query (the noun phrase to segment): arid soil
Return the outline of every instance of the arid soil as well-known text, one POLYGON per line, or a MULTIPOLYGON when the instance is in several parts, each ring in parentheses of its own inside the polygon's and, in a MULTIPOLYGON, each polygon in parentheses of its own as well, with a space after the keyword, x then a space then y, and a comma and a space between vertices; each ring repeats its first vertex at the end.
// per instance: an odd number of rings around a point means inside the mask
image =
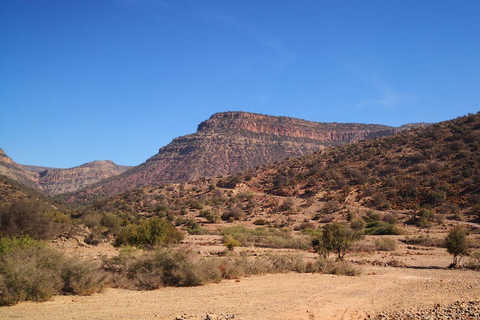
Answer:
MULTIPOLYGON (((25 302, 11 307, 0 308, 0 319, 171 319, 284 319, 364 319, 375 316, 382 312, 392 313, 401 310, 414 311, 418 309, 432 308, 437 304, 444 305, 462 301, 480 300, 480 276, 478 272, 463 270, 450 270, 446 268, 452 260, 443 248, 410 247, 402 244, 394 252, 369 254, 363 253, 351 254, 346 258, 359 262, 358 266, 362 271, 361 275, 352 277, 317 274, 302 274, 294 273, 246 277, 198 287, 176 288, 163 288, 153 291, 132 291, 116 289, 106 289, 104 293, 91 296, 59 296, 50 301, 42 303, 25 302), (378 266, 391 261, 395 261, 407 267, 390 267, 378 266)), ((220 247, 212 246, 216 250, 220 247)))

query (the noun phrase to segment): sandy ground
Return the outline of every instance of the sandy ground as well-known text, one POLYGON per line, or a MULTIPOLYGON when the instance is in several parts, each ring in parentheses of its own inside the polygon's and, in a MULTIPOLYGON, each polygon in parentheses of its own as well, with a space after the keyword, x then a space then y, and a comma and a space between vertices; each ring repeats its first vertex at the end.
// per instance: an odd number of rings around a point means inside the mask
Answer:
POLYGON ((177 316, 184 315, 197 318, 212 313, 219 315, 223 313, 234 314, 239 319, 363 319, 370 315, 374 315, 381 311, 392 311, 408 308, 414 308, 454 302, 458 300, 480 300, 480 277, 478 272, 427 268, 399 268, 363 266, 363 275, 352 277, 315 274, 301 274, 293 273, 242 278, 238 281, 230 280, 198 287, 180 288, 165 288, 147 292, 107 289, 104 293, 86 297, 68 296, 55 297, 52 301, 41 303, 26 302, 10 307, 0 308, 0 319, 147 319, 173 319, 177 316))

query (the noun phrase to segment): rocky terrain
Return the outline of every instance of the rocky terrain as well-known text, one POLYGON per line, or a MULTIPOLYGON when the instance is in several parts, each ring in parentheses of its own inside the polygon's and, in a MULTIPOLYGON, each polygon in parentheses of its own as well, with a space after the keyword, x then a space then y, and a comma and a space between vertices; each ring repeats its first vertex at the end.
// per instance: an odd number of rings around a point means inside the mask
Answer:
POLYGON ((420 124, 397 128, 382 125, 349 123, 321 123, 286 117, 278 117, 242 112, 225 112, 215 114, 209 119, 200 124, 196 133, 176 138, 168 145, 160 149, 158 153, 140 165, 87 191, 82 197, 88 197, 88 193, 103 194, 114 194, 127 190, 149 185, 158 185, 191 181, 204 177, 214 177, 222 175, 228 175, 287 158, 314 153, 329 146, 342 145, 365 139, 392 135, 396 132, 415 126, 423 126, 427 124, 420 124))

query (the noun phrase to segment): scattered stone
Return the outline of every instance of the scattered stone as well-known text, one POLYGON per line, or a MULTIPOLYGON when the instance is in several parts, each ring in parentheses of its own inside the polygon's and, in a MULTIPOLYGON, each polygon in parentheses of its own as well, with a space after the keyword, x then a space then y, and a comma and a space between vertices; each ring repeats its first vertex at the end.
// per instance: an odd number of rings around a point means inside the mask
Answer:
POLYGON ((381 313, 372 319, 376 320, 427 320, 458 319, 467 320, 476 320, 480 319, 480 301, 458 301, 455 303, 450 305, 442 306, 440 304, 436 304, 432 309, 423 309, 414 311, 406 310, 402 310, 391 314, 385 313, 381 313))

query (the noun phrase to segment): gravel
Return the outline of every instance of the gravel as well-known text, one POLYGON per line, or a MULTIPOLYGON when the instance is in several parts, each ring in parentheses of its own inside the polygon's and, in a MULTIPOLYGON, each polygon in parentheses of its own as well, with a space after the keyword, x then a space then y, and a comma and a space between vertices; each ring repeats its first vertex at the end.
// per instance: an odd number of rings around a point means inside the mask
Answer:
POLYGON ((445 305, 443 306, 438 304, 430 309, 423 309, 414 311, 408 310, 403 310, 392 314, 382 313, 375 317, 374 320, 411 320, 415 319, 428 320, 453 319, 472 320, 480 320, 480 301, 457 301, 456 303, 449 305, 445 305))

